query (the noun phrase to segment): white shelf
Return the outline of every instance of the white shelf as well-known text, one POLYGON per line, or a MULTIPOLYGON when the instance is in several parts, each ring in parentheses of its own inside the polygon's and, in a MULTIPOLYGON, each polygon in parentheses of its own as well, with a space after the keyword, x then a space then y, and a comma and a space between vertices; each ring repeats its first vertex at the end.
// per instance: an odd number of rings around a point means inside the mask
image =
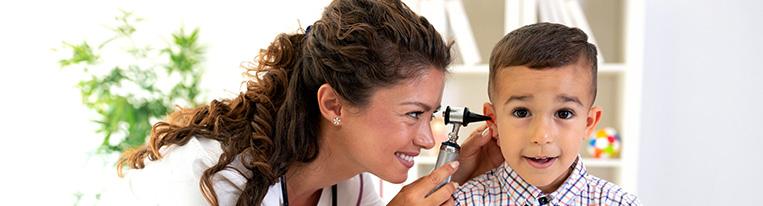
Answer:
POLYGON ((415 164, 432 165, 434 165, 436 162, 437 157, 433 156, 420 156, 415 159, 415 164))
MULTIPOLYGON (((450 67, 449 71, 454 74, 489 74, 489 66, 486 64, 478 64, 476 65, 455 65, 450 67)), ((626 64, 616 63, 600 63, 598 69, 598 73, 623 73, 628 70, 626 64)))
POLYGON ((480 64, 476 65, 454 65, 449 68, 449 72, 450 71, 454 74, 488 74, 489 72, 489 66, 486 64, 480 64))
POLYGON ((600 73, 623 73, 627 71, 627 67, 625 64, 615 63, 606 63, 604 64, 599 64, 598 71, 600 73))

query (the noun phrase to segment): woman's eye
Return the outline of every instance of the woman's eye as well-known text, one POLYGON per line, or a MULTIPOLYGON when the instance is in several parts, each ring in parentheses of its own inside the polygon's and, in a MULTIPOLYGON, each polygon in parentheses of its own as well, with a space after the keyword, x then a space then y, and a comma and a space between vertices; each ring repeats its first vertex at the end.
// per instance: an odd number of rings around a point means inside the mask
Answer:
POLYGON ((424 112, 410 112, 405 115, 408 115, 410 117, 418 120, 420 117, 424 112))
POLYGON ((517 108, 512 111, 512 115, 519 118, 524 118, 529 116, 530 114, 528 110, 524 108, 517 108))
POLYGON ((572 111, 566 110, 559 110, 561 111, 557 111, 556 114, 557 117, 563 119, 572 119, 570 118, 574 117, 574 113, 572 111))

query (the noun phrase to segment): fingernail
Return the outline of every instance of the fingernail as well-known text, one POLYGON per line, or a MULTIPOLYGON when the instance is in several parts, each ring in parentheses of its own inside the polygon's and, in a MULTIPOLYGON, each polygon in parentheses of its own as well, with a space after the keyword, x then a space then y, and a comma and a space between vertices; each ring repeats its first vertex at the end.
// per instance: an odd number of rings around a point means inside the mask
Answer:
POLYGON ((459 188, 460 184, 456 182, 453 182, 454 187, 457 189, 459 188))
POLYGON ((450 164, 452 168, 457 169, 460 163, 457 161, 453 161, 448 164, 450 164))
POLYGON ((481 134, 483 137, 488 135, 489 133, 490 128, 485 128, 487 129, 483 130, 481 134))

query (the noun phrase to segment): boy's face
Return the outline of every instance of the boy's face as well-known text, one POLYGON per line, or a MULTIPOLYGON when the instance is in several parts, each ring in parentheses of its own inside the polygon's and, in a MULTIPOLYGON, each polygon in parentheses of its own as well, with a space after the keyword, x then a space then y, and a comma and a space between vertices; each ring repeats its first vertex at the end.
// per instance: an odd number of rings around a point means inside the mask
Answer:
POLYGON ((583 63, 576 63, 557 68, 531 69, 525 66, 512 66, 497 70, 492 103, 485 103, 484 112, 494 120, 489 123, 493 136, 497 138, 505 161, 524 179, 545 192, 553 192, 565 180, 578 154, 581 142, 594 130, 601 117, 601 108, 591 106, 592 102, 590 65, 583 63))

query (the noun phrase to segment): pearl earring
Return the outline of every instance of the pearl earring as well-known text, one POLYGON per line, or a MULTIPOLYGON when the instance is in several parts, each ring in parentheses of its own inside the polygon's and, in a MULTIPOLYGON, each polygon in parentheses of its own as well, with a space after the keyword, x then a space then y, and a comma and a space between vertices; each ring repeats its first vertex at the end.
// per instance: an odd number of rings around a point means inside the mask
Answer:
POLYGON ((332 124, 335 126, 339 126, 341 125, 341 121, 340 117, 337 116, 332 119, 332 124))

